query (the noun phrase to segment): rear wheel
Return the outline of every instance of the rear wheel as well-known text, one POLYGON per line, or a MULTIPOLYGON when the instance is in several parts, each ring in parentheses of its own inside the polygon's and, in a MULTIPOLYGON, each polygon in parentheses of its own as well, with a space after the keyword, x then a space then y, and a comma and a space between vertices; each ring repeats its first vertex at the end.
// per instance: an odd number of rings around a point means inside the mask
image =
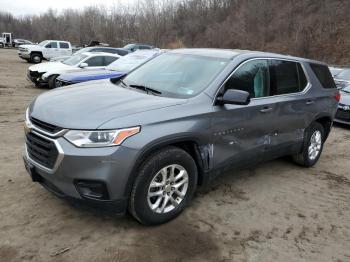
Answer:
POLYGON ((37 64, 37 63, 41 63, 42 61, 42 55, 38 53, 33 53, 32 55, 31 53, 30 60, 31 62, 37 64))
POLYGON ((324 128, 323 127, 320 123, 316 122, 312 123, 310 127, 306 130, 304 140, 302 151, 300 153, 293 156, 293 160, 298 164, 306 167, 310 167, 316 164, 322 152, 325 138, 324 128))
POLYGON ((129 203, 129 210, 136 219, 143 224, 150 225, 162 224, 174 218, 181 213, 188 204, 192 198, 197 186, 197 167, 192 157, 185 151, 179 148, 173 147, 167 147, 153 154, 142 164, 132 190, 129 203))
POLYGON ((2 43, 0 43, 0 48, 4 48, 4 44, 2 43))

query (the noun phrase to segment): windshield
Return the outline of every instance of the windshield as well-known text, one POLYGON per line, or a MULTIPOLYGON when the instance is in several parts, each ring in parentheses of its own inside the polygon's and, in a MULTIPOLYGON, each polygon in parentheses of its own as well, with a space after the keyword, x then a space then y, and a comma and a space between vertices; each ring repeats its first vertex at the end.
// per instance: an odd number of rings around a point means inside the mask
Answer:
POLYGON ((337 73, 336 78, 339 79, 350 81, 350 69, 345 69, 347 70, 342 70, 338 75, 337 73))
POLYGON ((129 44, 125 46, 122 48, 130 50, 131 49, 135 47, 137 45, 133 44, 129 44))
POLYGON ((47 44, 49 41, 45 40, 46 41, 43 41, 38 44, 39 46, 43 46, 47 44))
POLYGON ((166 53, 155 58, 145 64, 128 75, 122 80, 128 85, 141 85, 158 91, 162 93, 162 95, 177 98, 186 98, 195 96, 207 87, 214 78, 224 69, 228 62, 228 59, 212 58, 202 56, 177 54, 171 53, 166 53))
POLYGON ((61 62, 64 64, 69 65, 71 66, 76 65, 86 58, 88 56, 81 54, 76 54, 67 59, 61 62))
POLYGON ((350 93, 350 85, 347 85, 347 86, 341 89, 341 91, 348 93, 350 93))
POLYGON ((114 71, 123 72, 127 73, 128 72, 145 62, 151 57, 155 54, 153 52, 151 55, 139 54, 130 54, 122 57, 108 66, 107 65, 106 69, 114 71))

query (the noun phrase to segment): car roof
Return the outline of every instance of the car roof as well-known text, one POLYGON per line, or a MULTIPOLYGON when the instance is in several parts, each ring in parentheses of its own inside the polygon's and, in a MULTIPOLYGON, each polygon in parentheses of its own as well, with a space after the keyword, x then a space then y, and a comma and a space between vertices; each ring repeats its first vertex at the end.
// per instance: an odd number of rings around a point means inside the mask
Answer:
POLYGON ((274 53, 258 51, 245 50, 237 49, 228 49, 206 48, 183 48, 181 49, 175 49, 170 51, 169 53, 174 53, 191 55, 195 55, 216 58, 227 59, 231 60, 239 56, 243 55, 248 58, 246 59, 258 57, 272 58, 276 58, 290 60, 294 60, 302 62, 321 63, 321 62, 304 58, 287 55, 278 54, 274 53))
POLYGON ((105 56, 120 57, 120 55, 116 54, 114 54, 106 52, 83 52, 85 53, 81 53, 87 56, 96 56, 101 55, 105 56))
POLYGON ((61 42, 65 42, 69 43, 69 41, 61 40, 53 40, 47 39, 49 40, 42 40, 45 41, 54 41, 61 42))

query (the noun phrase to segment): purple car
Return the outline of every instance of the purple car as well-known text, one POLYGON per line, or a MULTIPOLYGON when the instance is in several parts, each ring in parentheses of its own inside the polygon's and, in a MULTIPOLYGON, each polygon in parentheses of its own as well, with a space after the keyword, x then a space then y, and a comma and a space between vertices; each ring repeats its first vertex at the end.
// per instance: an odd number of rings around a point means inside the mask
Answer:
POLYGON ((61 74, 56 80, 56 87, 66 86, 69 85, 88 81, 104 79, 113 78, 119 77, 125 75, 132 70, 137 67, 153 58, 161 53, 161 51, 153 49, 154 50, 140 50, 122 57, 105 68, 104 69, 90 70, 85 70, 80 72, 61 74))

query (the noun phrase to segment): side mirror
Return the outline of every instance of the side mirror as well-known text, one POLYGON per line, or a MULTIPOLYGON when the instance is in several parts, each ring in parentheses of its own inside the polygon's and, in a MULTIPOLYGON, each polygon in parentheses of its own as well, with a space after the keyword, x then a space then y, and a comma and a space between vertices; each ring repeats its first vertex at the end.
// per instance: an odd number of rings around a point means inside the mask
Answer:
POLYGON ((88 64, 86 63, 82 63, 78 66, 81 68, 85 68, 88 67, 88 64))
POLYGON ((223 96, 221 96, 217 97, 217 103, 222 105, 226 104, 243 105, 248 105, 250 102, 250 95, 248 92, 240 90, 232 89, 227 89, 223 96))

